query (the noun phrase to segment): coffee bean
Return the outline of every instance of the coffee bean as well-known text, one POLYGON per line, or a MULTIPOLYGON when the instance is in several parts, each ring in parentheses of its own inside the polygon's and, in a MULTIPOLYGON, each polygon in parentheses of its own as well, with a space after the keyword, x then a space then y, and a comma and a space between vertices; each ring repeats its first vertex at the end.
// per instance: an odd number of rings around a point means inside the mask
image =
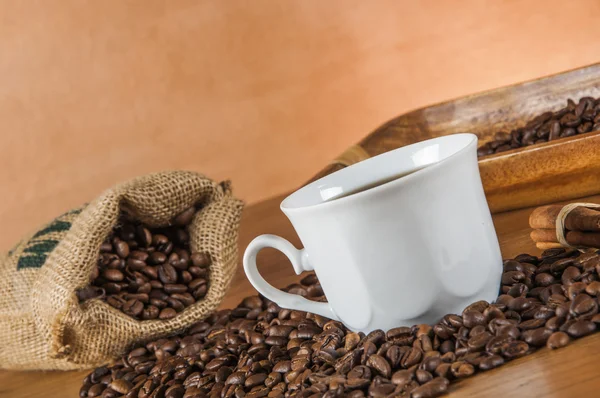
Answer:
POLYGON ((535 280, 535 281, 538 286, 541 286, 545 287, 550 285, 554 283, 555 279, 553 275, 549 273, 541 273, 536 275, 535 280))
POLYGON ((447 391, 449 384, 448 379, 438 377, 425 384, 413 390, 411 396, 413 398, 424 398, 437 397, 443 394, 447 391))
POLYGON ((432 380, 433 378, 432 374, 427 371, 419 369, 415 372, 415 377, 416 381, 420 384, 424 384, 432 380))
POLYGON ((164 291, 168 294, 179 293, 183 293, 187 292, 188 287, 186 285, 180 284, 165 284, 164 287, 164 291))
POLYGON ((598 305, 597 301, 586 294, 582 293, 577 295, 572 301, 570 305, 570 313, 574 316, 582 316, 593 315, 598 312, 598 305))
POLYGON ((485 318, 484 316, 481 312, 474 310, 463 311, 463 318, 464 326, 468 328, 471 328, 478 325, 484 325, 485 323, 485 318))
MULTIPOLYGON (((192 290, 194 290, 201 286, 206 284, 206 280, 205 280, 201 278, 196 278, 198 279, 193 279, 188 285, 188 287, 192 290)), ((247 308, 261 308, 262 304, 262 302, 261 301, 258 305, 258 307, 248 307, 247 305, 247 308)))
POLYGON ((149 295, 146 293, 139 293, 139 290, 138 293, 125 293, 123 297, 127 300, 137 300, 145 304, 149 303, 149 295))
POLYGON ((186 292, 187 293, 175 293, 170 295, 171 299, 174 299, 181 303, 186 307, 191 305, 195 303, 195 299, 194 298, 191 294, 186 292))
POLYGON ((153 234, 152 245, 157 247, 165 244, 169 241, 168 237, 160 233, 155 233, 157 234, 153 234))
POLYGON ((507 260, 503 262, 503 272, 520 271, 524 271, 524 267, 523 264, 515 259, 516 260, 507 260))
POLYGON ((442 323, 437 323, 433 328, 433 330, 436 336, 437 337, 443 340, 447 340, 451 338, 455 330, 453 329, 449 326, 442 323))
POLYGON ((551 349, 556 349, 561 348, 569 344, 570 339, 568 334, 559 331, 554 333, 548 338, 547 343, 547 347, 551 349))
POLYGON ((153 265, 158 265, 163 264, 167 260, 167 256, 163 253, 158 251, 156 251, 151 254, 150 255, 147 261, 148 264, 153 265))
POLYGON ((555 316, 546 321, 545 327, 550 330, 555 331, 559 329, 563 324, 565 320, 566 319, 555 316))
POLYGON ((154 319, 158 318, 160 312, 159 308, 156 307, 152 305, 145 308, 144 309, 142 315, 142 319, 147 320, 154 319))
POLYGON ((170 319, 176 316, 177 312, 172 308, 165 308, 161 310, 158 316, 159 319, 161 319, 165 320, 170 319))
POLYGON ((473 352, 482 351, 488 342, 492 339, 492 335, 488 332, 483 332, 469 339, 467 345, 470 351, 473 352))
POLYGON ((391 367, 389 363, 384 358, 379 355, 371 355, 368 360, 366 364, 375 371, 382 376, 386 378, 389 378, 391 374, 391 367))
POLYGON ((504 315, 502 311, 498 306, 494 305, 490 306, 484 310, 483 314, 487 323, 495 319, 500 318, 504 318, 504 315))
POLYGON ((438 366, 432 374, 436 377, 442 377, 447 378, 450 373, 450 363, 442 362, 444 363, 439 364, 438 366))
POLYGON ((130 250, 128 244, 124 241, 120 240, 116 240, 113 244, 115 251, 116 254, 120 257, 124 259, 128 257, 130 250))
POLYGON ((573 283, 578 281, 579 280, 581 276, 581 272, 580 271, 577 267, 573 266, 570 266, 566 268, 562 274, 561 280, 563 285, 567 286, 567 287, 573 283))
POLYGON ((497 328, 496 331, 496 335, 498 336, 505 337, 509 337, 513 339, 517 339, 520 335, 520 332, 516 325, 508 324, 507 325, 503 325, 497 328))
POLYGON ((193 279, 193 276, 187 271, 182 271, 179 276, 179 281, 180 283, 188 285, 189 288, 189 282, 190 284, 193 279))
POLYGON ((587 294, 591 295, 592 296, 598 296, 600 293, 600 282, 598 281, 594 281, 587 285, 585 290, 587 294))
POLYGON ((122 379, 116 379, 118 380, 113 380, 109 385, 110 388, 115 391, 121 394, 126 394, 133 388, 133 384, 130 382, 126 380, 122 379))
POLYGON ((475 370, 473 365, 464 361, 453 362, 450 366, 450 372, 454 377, 459 378, 465 378, 470 376, 474 374, 475 370))
POLYGON ((245 387, 252 387, 262 385, 267 378, 267 374, 262 373, 258 373, 253 375, 246 378, 245 383, 244 382, 245 387))
POLYGON ((536 143, 554 140, 560 137, 566 137, 595 130, 595 124, 599 124, 596 120, 598 117, 599 112, 593 99, 583 101, 583 99, 576 105, 569 99, 567 102, 567 106, 555 112, 546 112, 523 124, 525 125, 509 132, 499 132, 495 134, 493 140, 484 144, 477 149, 478 156, 483 156, 504 151, 508 145, 509 148, 518 148, 536 143), (595 123, 593 127, 591 123, 595 123))
POLYGON ((106 299, 106 300, 108 304, 115 308, 120 309, 124 306, 122 305, 126 302, 121 297, 115 296, 111 296, 106 299))
MULTIPOLYGON (((186 225, 182 224, 193 218, 195 207, 191 207, 174 218, 177 224, 154 231, 143 225, 137 224, 128 217, 124 217, 113 230, 112 235, 101 245, 98 266, 93 269, 90 277, 91 285, 77 292, 81 302, 95 298, 103 299, 110 305, 137 319, 158 319, 161 311, 169 307, 178 312, 204 298, 208 290, 208 270, 196 267, 195 274, 187 270, 191 257, 204 259, 200 263, 205 263, 209 256, 204 253, 190 253, 187 248, 189 244, 189 235, 185 230, 186 225), (187 287, 196 279, 200 279, 192 290, 187 287), (172 242, 169 237, 174 237, 172 242)), ((165 311, 162 316, 173 317, 172 311, 165 311)))
POLYGON ((128 315, 135 317, 141 314, 144 308, 144 306, 142 302, 136 299, 131 299, 124 303, 122 307, 123 312, 128 315))
POLYGON ((116 269, 107 269, 102 272, 102 275, 106 280, 114 282, 120 282, 124 280, 124 276, 122 272, 116 269))
POLYGON ((463 315, 465 311, 477 311, 482 313, 486 310, 485 309, 489 307, 489 303, 487 301, 481 300, 467 306, 463 311, 463 315))
POLYGON ((422 357, 422 352, 420 349, 416 348, 412 348, 406 352, 403 356, 401 360, 401 366, 405 368, 408 368, 420 362, 422 357))
POLYGON ((534 301, 532 301, 532 299, 524 297, 518 297, 513 300, 508 304, 508 308, 513 311, 522 312, 529 309, 534 305, 534 301))
POLYGON ((556 316, 560 318, 564 318, 568 316, 569 314, 570 307, 570 303, 568 302, 564 302, 561 304, 556 306, 554 310, 556 316))
POLYGON ((512 341, 507 343, 501 348, 501 352, 504 357, 510 359, 517 358, 523 356, 527 353, 529 349, 529 345, 525 342, 521 341, 512 341))
POLYGON ((487 343, 485 348, 486 352, 493 354, 497 354, 501 353, 503 349, 508 346, 509 343, 513 342, 514 338, 507 335, 501 335, 493 338, 487 343))
POLYGON ((414 379, 414 371, 408 370, 399 370, 392 375, 391 379, 392 383, 393 383, 400 386, 404 386, 414 379))
POLYGON ((166 301, 168 307, 169 307, 177 312, 182 312, 185 307, 182 302, 172 297, 168 297, 165 301, 166 301))
POLYGON ((193 296, 198 300, 199 300, 205 296, 207 292, 207 285, 205 284, 200 286, 192 292, 193 296))
POLYGON ((138 225, 136 228, 136 234, 137 242, 143 247, 147 247, 151 245, 152 241, 152 235, 150 231, 142 225, 138 225))
POLYGON ((420 366, 422 369, 427 370, 431 372, 438 366, 441 361, 441 356, 439 352, 434 350, 433 345, 423 353, 423 360, 420 366))
POLYGON ((489 370, 497 367, 503 364, 505 359, 501 356, 497 355, 492 355, 482 360, 479 364, 479 369, 484 370, 489 370))
POLYGON ((501 283, 504 285, 511 285, 522 281, 526 279, 526 274, 521 271, 509 271, 503 273, 501 283))
MULTIPOLYGON (((103 284, 101 289, 110 297, 115 296, 117 296, 117 293, 120 293, 122 289, 122 283, 119 283, 107 282, 103 284)), ((85 293, 87 297, 84 299, 90 299, 94 297, 90 295, 94 290, 95 289, 91 289, 89 286, 85 288, 88 291, 85 293)))
POLYGON ((196 266, 192 266, 188 268, 188 272, 195 278, 205 278, 208 274, 208 270, 196 266))
POLYGON ((288 339, 284 337, 270 336, 265 339, 265 343, 270 346, 286 346, 288 341, 288 339))
POLYGON ((305 286, 310 286, 315 284, 318 283, 318 280, 315 274, 313 273, 308 274, 308 275, 301 279, 300 283, 305 286))
POLYGON ((191 206, 183 211, 173 218, 172 223, 173 225, 180 226, 186 226, 191 223, 192 219, 196 212, 195 206, 191 206))
POLYGON ((528 330, 523 331, 521 335, 523 340, 528 344, 533 346, 538 347, 545 345, 547 340, 552 333, 552 331, 541 326, 540 328, 528 330))
POLYGON ((173 284, 177 282, 177 272, 175 268, 171 265, 169 264, 164 264, 158 267, 158 276, 161 282, 165 284, 173 284))
MULTIPOLYGON (((526 255, 504 262, 505 272, 522 272, 526 278, 505 286, 495 303, 479 302, 469 305, 460 316, 446 314, 438 324, 394 328, 385 333, 379 329, 366 335, 347 331, 341 323, 303 312, 282 309, 274 303, 256 296, 246 298, 236 309, 219 311, 181 335, 155 341, 133 351, 109 370, 105 368, 95 376, 89 375, 82 385, 81 396, 117 396, 121 394, 109 386, 115 380, 122 380, 133 385, 127 395, 146 397, 157 395, 178 397, 182 390, 185 397, 206 396, 230 397, 237 396, 363 396, 418 395, 432 392, 423 388, 448 377, 459 379, 499 366, 505 362, 525 355, 544 345, 554 349, 565 346, 569 340, 592 333, 600 322, 593 279, 586 279, 588 275, 596 275, 597 255, 582 255, 574 251, 548 250, 541 259, 526 255), (202 361, 202 366, 192 367, 193 361, 202 361)), ((185 269, 190 279, 182 283, 180 270, 174 266, 178 283, 165 283, 129 269, 123 282, 100 281, 99 285, 123 291, 107 298, 107 302, 130 311, 140 302, 144 307, 139 319, 154 319, 165 313, 171 317, 195 301, 194 291, 206 286, 207 269, 192 265, 185 269), (172 293, 173 285, 186 287, 186 291, 172 293)), ((286 290, 306 295, 320 285, 314 277, 293 286, 286 290)), ((181 248, 174 248, 164 264, 172 265, 183 258, 181 248)), ((115 262, 115 253, 106 252, 107 258, 99 262, 102 271, 115 262)))
POLYGON ((128 258, 127 263, 127 267, 132 271, 141 271, 147 267, 147 264, 142 260, 134 258, 128 258))
POLYGON ((583 282, 575 282, 568 286, 566 293, 565 291, 565 294, 566 298, 570 300, 574 300, 575 297, 586 290, 587 284, 583 282))
POLYGON ((228 385, 240 385, 244 384, 246 379, 245 374, 244 372, 238 371, 233 373, 226 379, 225 384, 228 385))
POLYGON ((535 329, 539 328, 545 325, 546 321, 543 319, 538 319, 534 318, 526 321, 524 321, 519 324, 519 328, 522 330, 526 330, 535 329))
POLYGON ((183 397, 185 392, 185 388, 181 385, 173 385, 166 390, 164 396, 166 398, 181 398, 183 397))
POLYGON ((521 283, 515 283, 508 289, 507 290, 506 294, 507 294, 513 297, 519 297, 523 296, 527 294, 529 289, 528 288, 525 284, 521 283))
POLYGON ((191 259, 192 263, 195 267, 204 268, 208 267, 209 266, 211 262, 209 256, 205 253, 195 253, 191 255, 191 259))
POLYGON ((387 340, 392 341, 397 340, 402 341, 412 336, 412 332, 410 328, 406 327, 397 327, 399 328, 394 328, 389 330, 386 334, 386 336, 387 340))
POLYGON ((534 315, 534 318, 547 320, 554 316, 555 314, 555 309, 551 308, 547 306, 542 306, 538 307, 534 315))
POLYGON ((577 338, 585 336, 592 333, 596 330, 596 325, 594 322, 583 320, 578 320, 568 327, 566 331, 571 337, 577 338))

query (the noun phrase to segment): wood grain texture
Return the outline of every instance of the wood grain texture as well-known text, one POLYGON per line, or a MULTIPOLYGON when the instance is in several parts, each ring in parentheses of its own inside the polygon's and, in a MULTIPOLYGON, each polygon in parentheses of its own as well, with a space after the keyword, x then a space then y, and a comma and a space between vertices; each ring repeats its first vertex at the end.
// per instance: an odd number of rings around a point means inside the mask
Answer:
MULTIPOLYGON (((397 148, 427 139, 456 133, 471 132, 478 136, 480 145, 492 140, 495 133, 499 131, 509 132, 524 125, 535 116, 548 111, 556 111, 566 106, 566 100, 570 98, 576 101, 585 96, 600 97, 600 63, 523 83, 475 94, 412 111, 392 119, 351 147, 315 176, 313 180, 365 159, 397 148)), ((486 196, 492 212, 497 212, 544 204, 600 193, 600 131, 511 150, 480 158, 479 167, 486 196)))
MULTIPOLYGON (((596 397, 600 387, 600 373, 597 368, 597 359, 600 354, 600 333, 582 339, 558 351, 550 351, 544 348, 534 354, 509 363, 499 368, 473 377, 452 385, 450 397, 484 397, 489 398, 524 397, 555 398, 596 397)), ((0 371, 0 398, 53 398, 76 397, 82 380, 87 372, 16 372, 0 371)), ((300 243, 288 220, 279 210, 281 196, 247 207, 243 216, 240 240, 240 250, 244 250, 247 244, 256 236, 263 233, 274 233, 284 237, 300 248, 300 243)), ((532 208, 493 215, 504 259, 521 253, 540 254, 529 237, 528 218, 532 208)), ((267 280, 276 286, 282 287, 299 280, 286 258, 280 253, 273 250, 264 250, 259 256, 258 262, 267 280)), ((255 292, 245 277, 240 265, 232 287, 221 307, 229 308, 238 304, 243 298, 255 292)), ((590 202, 600 203, 600 195, 581 199, 590 202)))
POLYGON ((140 174, 163 169, 183 168, 200 171, 216 179, 231 178, 239 196, 251 203, 298 187, 337 155, 391 117, 436 102, 597 62, 600 51, 600 3, 596 0, 464 0, 459 3, 446 0, 380 0, 372 3, 359 0, 314 0, 292 1, 264 0, 176 0, 63 0, 57 1, 23 0, 0 2, 0 188, 0 250, 8 250, 24 234, 65 211, 97 196, 103 189, 140 174))

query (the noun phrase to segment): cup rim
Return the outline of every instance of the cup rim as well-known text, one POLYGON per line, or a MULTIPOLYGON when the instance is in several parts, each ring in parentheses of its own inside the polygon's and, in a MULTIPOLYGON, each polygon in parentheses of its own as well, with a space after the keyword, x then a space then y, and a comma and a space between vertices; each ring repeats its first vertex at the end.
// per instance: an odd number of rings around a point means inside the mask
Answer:
POLYGON ((305 210, 319 208, 323 208, 356 200, 368 195, 372 195, 397 184, 402 184, 424 174, 433 172, 444 165, 449 160, 462 154, 478 142, 478 136, 472 133, 458 133, 433 138, 421 141, 392 150, 383 153, 344 168, 322 177, 299 189, 288 195, 280 204, 280 210, 287 214, 299 212, 305 210), (305 190, 311 189, 338 174, 359 166, 364 167, 365 163, 374 162, 379 158, 385 156, 392 156, 397 153, 406 151, 410 148, 416 146, 423 146, 429 143, 454 139, 459 137, 467 137, 471 139, 459 149, 450 155, 437 162, 430 164, 407 175, 343 197, 332 200, 326 200, 303 206, 291 206, 286 202, 290 202, 296 194, 305 190))

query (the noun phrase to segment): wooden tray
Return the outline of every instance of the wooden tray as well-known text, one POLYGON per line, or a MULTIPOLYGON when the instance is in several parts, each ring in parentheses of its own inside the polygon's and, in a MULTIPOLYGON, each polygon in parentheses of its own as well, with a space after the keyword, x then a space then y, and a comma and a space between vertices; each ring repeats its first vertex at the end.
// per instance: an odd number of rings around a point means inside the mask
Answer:
MULTIPOLYGON (((471 132, 479 137, 479 146, 491 140, 496 131, 508 131, 520 127, 535 116, 546 111, 555 111, 564 107, 569 97, 576 101, 585 96, 600 97, 600 63, 542 78, 456 99, 409 112, 393 119, 377 129, 356 145, 350 148, 319 173, 313 180, 365 159, 400 147, 431 138, 462 132, 471 132)), ((481 157, 479 161, 481 176, 490 208, 493 213, 577 198, 600 193, 600 131, 589 133, 481 157)))

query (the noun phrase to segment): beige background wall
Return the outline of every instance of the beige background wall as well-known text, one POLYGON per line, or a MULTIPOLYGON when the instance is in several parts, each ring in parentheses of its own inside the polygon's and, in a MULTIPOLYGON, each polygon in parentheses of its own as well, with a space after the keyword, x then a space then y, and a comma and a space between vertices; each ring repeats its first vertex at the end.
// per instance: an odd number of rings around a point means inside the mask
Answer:
POLYGON ((442 100, 600 61, 600 2, 595 0, 465 1, 362 1, 358 0, 248 1, 107 1, 0 1, 0 250, 8 249, 22 234, 72 206, 92 198, 109 185, 145 172, 169 168, 186 168, 200 171, 217 179, 232 178, 237 194, 251 203, 298 186, 349 145, 386 120, 401 112, 442 100))

